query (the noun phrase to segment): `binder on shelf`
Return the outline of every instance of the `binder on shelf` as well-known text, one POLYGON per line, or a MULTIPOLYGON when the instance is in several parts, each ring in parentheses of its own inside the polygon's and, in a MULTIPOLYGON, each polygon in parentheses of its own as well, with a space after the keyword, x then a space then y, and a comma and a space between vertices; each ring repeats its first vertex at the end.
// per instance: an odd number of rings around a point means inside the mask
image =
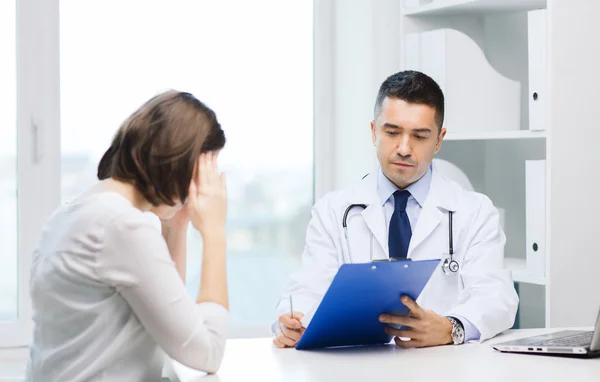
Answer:
POLYGON ((525 181, 526 191, 526 263, 527 273, 533 276, 538 276, 545 277, 546 258, 545 243, 545 228, 546 224, 545 211, 546 206, 545 179, 545 160, 527 160, 525 164, 526 168, 525 170, 526 177, 525 181))
POLYGON ((480 47, 467 35, 459 31, 451 29, 439 29, 420 33, 407 34, 405 41, 405 53, 407 69, 419 70, 432 77, 441 87, 445 95, 446 106, 445 125, 449 132, 519 130, 521 101, 520 92, 520 82, 504 77, 491 66, 480 47))
POLYGON ((529 100, 529 130, 546 130, 546 116, 548 99, 546 81, 546 10, 542 9, 528 12, 528 64, 529 90, 528 94, 529 100))

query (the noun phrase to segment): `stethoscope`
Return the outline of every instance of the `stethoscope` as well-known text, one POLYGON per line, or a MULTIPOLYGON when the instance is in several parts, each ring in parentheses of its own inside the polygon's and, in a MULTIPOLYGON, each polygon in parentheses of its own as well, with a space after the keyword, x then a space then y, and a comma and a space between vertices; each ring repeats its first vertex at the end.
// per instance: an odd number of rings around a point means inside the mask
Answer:
MULTIPOLYGON (((449 219, 449 256, 442 262, 442 269, 445 275, 450 275, 456 274, 459 271, 460 267, 457 261, 453 259, 454 252, 453 245, 453 211, 448 211, 449 219)), ((342 223, 343 228, 350 261, 351 264, 353 261, 347 226, 347 217, 352 208, 358 207, 364 209, 368 206, 364 204, 350 204, 346 209, 343 216, 342 223)), ((370 261, 373 262, 373 235, 370 233, 370 261)), ((391 261, 395 260, 391 258, 384 261, 391 261)))

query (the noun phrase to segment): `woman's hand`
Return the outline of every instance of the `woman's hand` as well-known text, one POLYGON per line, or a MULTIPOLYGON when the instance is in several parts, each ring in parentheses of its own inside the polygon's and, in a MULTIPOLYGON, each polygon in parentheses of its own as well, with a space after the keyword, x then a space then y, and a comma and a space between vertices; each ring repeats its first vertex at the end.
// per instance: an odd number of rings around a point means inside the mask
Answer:
POLYGON ((197 298, 197 303, 213 302, 221 305, 229 310, 226 265, 226 244, 225 227, 227 212, 227 194, 224 174, 219 174, 217 167, 215 152, 200 155, 190 187, 188 199, 186 203, 192 224, 202 235, 203 245, 200 289, 197 298))
POLYGON ((203 153, 199 157, 190 186, 188 196, 186 203, 186 207, 193 226, 198 230, 204 239, 215 235, 224 236, 227 213, 227 195, 225 175, 218 172, 215 153, 203 153))

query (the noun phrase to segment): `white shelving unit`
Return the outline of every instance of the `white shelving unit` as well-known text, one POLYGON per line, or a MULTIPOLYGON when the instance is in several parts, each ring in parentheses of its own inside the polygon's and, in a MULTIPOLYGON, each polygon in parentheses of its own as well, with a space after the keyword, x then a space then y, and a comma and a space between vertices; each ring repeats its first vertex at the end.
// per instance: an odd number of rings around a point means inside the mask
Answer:
POLYGON ((455 164, 465 172, 475 189, 489 196, 498 208, 503 211, 504 228, 507 238, 505 253, 505 266, 511 269, 521 297, 520 318, 521 327, 545 326, 545 287, 548 282, 544 270, 528 268, 526 257, 526 188, 525 163, 529 160, 547 159, 549 129, 529 130, 529 83, 528 12, 546 7, 546 0, 405 0, 402 8, 400 60, 403 69, 421 70, 430 75, 443 87, 446 97, 447 134, 439 157, 455 164), (506 121, 513 125, 506 126, 506 121))
MULTIPOLYGON (((424 1, 414 0, 413 3, 420 4, 412 7, 404 7, 403 15, 438 16, 459 15, 469 13, 493 13, 504 12, 525 11, 546 8, 546 0, 440 0, 424 1)), ((409 1, 404 4, 411 4, 409 1)))
POLYGON ((541 276, 533 275, 527 270, 527 265, 525 259, 521 258, 507 257, 505 259, 505 266, 513 271, 513 278, 515 282, 520 283, 526 283, 545 286, 546 284, 546 277, 541 276))
MULTIPOLYGON (((600 49, 592 48, 590 37, 600 35, 597 17, 600 13, 600 1, 574 0, 403 0, 400 12, 400 69, 418 69, 420 64, 442 79, 441 86, 447 86, 446 115, 470 113, 469 105, 488 108, 490 100, 502 109, 511 103, 505 98, 496 103, 498 97, 515 97, 512 101, 520 102, 518 126, 502 126, 500 131, 490 131, 484 113, 476 109, 474 113, 483 117, 466 128, 459 123, 448 124, 449 132, 438 157, 453 163, 464 171, 475 189, 488 195, 500 210, 507 241, 505 251, 505 266, 512 270, 521 298, 519 318, 521 327, 573 327, 594 325, 600 303, 597 282, 600 266, 600 203, 596 200, 600 192, 600 179, 598 175, 600 130, 597 122, 600 118, 600 109, 597 105, 597 90, 600 86, 600 49), (520 95, 498 81, 473 95, 459 85, 469 86, 485 75, 488 84, 494 70, 501 77, 520 83, 520 95), (537 186, 530 187, 536 177, 526 177, 526 160, 530 170, 538 168, 537 186), (543 198, 530 197, 534 189, 543 189, 543 198), (465 71, 455 56, 462 58, 470 69, 465 71), (532 240, 535 235, 527 232, 542 231, 540 240, 532 240), (442 30, 446 39, 430 32, 442 30), (483 54, 476 56, 473 41, 483 54), (545 160, 541 168, 534 165, 540 160, 545 160), (532 214, 533 205, 540 214, 532 214), (541 9, 546 12, 529 13, 541 9)), ((517 113, 513 106, 500 112, 517 113)))
POLYGON ((546 138, 546 131, 514 130, 516 131, 502 131, 480 132, 457 132, 459 133, 448 132, 445 138, 445 141, 461 141, 484 140, 509 140, 532 139, 539 139, 546 138))

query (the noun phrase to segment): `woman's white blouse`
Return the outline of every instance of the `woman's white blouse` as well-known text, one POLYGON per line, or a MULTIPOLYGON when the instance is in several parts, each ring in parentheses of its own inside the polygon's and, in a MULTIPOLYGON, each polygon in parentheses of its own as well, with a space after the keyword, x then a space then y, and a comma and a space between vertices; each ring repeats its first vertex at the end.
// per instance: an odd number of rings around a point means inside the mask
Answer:
POLYGON ((61 206, 46 223, 39 245, 34 254, 30 284, 33 307, 34 337, 30 350, 27 371, 27 381, 57 381, 61 382, 92 381, 159 381, 164 360, 163 350, 173 359, 189 367, 210 372, 217 371, 223 357, 228 323, 228 312, 224 307, 215 303, 198 303, 188 294, 169 253, 165 240, 147 216, 118 194, 106 192, 92 195, 61 206))

